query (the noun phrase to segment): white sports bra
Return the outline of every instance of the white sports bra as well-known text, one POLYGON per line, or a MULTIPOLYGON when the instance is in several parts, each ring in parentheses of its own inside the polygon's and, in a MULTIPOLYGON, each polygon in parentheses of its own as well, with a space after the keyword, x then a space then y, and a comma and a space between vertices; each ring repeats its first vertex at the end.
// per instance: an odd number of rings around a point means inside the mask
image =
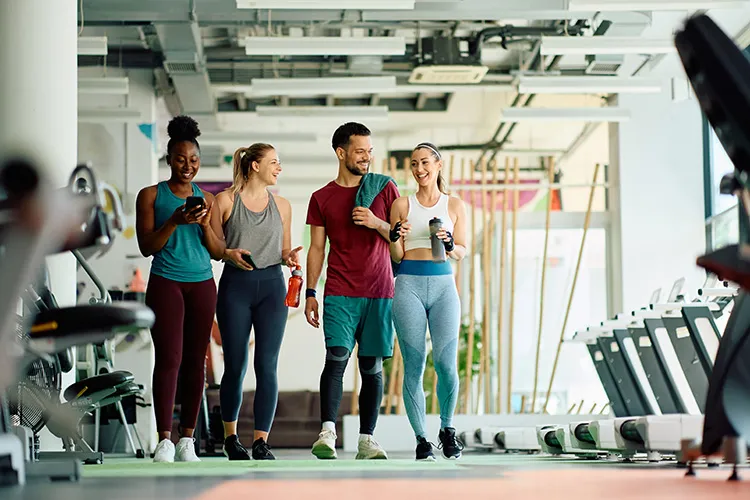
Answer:
POLYGON ((430 220, 436 217, 441 218, 443 228, 452 233, 454 229, 453 221, 450 216, 448 208, 449 204, 449 196, 442 193, 437 203, 432 207, 425 207, 419 203, 415 195, 410 195, 408 198, 409 207, 407 216, 408 222, 411 226, 411 232, 404 237, 404 245, 405 251, 420 248, 431 249, 431 243, 429 225, 430 220))

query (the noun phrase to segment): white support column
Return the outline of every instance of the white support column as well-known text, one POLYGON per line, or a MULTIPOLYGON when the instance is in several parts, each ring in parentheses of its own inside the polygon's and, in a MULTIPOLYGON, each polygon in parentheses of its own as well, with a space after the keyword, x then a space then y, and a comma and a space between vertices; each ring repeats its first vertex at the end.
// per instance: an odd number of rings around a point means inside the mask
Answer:
MULTIPOLYGON (((613 298, 626 312, 644 306, 654 289, 661 288, 665 294, 677 279, 686 277, 685 290, 691 293, 702 284, 705 272, 696 265, 696 258, 705 251, 703 192, 703 152, 701 112, 694 98, 675 103, 667 92, 653 95, 619 95, 619 105, 631 112, 631 120, 612 127, 611 145, 610 182, 618 186, 611 199, 613 228, 620 233, 611 237, 608 242, 618 247, 610 250, 610 266, 621 266, 621 272, 609 274, 616 289, 613 298)), ((610 311, 614 314, 624 311, 610 311)))
MULTIPOLYGON (((0 67, 3 75, 0 86, 0 155, 12 151, 31 151, 42 164, 44 171, 57 186, 64 186, 77 162, 77 0, 5 0, 0 3, 0 67)), ((61 306, 74 304, 76 300, 76 263, 71 253, 49 257, 48 262, 52 290, 61 306)), ((42 438, 42 449, 59 448, 60 441, 48 434, 42 438)), ((74 381, 74 371, 63 378, 63 386, 74 381)))

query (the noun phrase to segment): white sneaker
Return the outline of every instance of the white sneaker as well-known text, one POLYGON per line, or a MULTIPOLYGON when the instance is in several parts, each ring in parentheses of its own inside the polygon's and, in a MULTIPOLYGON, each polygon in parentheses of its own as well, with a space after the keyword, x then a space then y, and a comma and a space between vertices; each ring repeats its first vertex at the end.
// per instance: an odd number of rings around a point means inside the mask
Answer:
POLYGON ((335 447, 337 436, 335 432, 328 430, 324 430, 320 432, 318 440, 313 444, 312 453, 314 455, 319 459, 337 459, 337 453, 335 447))
POLYGON ((368 436, 361 436, 358 443, 358 452, 355 459, 387 459, 387 455, 385 451, 372 436, 366 435, 368 436))
POLYGON ((175 458, 175 447, 170 439, 164 439, 159 442, 154 452, 154 462, 174 462, 175 458))
POLYGON ((191 437, 192 438, 181 438, 178 443, 176 447, 175 460, 181 462, 200 462, 200 460, 195 453, 195 449, 194 445, 195 439, 191 437))

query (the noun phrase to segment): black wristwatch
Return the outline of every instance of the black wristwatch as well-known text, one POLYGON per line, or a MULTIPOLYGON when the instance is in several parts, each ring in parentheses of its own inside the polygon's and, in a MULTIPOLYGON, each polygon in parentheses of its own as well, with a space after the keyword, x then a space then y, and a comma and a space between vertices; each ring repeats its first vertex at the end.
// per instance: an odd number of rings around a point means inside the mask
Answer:
POLYGON ((308 298, 312 297, 315 298, 316 296, 316 289, 312 288, 307 288, 305 292, 305 297, 308 298))

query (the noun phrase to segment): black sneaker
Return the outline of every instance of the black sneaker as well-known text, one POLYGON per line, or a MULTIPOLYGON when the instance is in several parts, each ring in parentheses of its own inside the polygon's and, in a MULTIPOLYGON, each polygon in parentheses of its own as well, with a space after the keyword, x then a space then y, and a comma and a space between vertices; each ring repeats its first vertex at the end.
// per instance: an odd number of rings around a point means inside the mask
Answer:
POLYGON ((237 435, 231 435, 226 438, 224 443, 223 450, 224 454, 228 457, 229 460, 250 460, 250 455, 245 447, 241 444, 237 435))
POLYGON ((448 428, 440 429, 439 438, 440 443, 439 448, 442 449, 444 457, 448 459, 457 459, 461 457, 461 451, 464 447, 457 438, 455 428, 446 427, 448 428))
POLYGON ((275 457, 272 453, 269 446, 263 438, 260 438, 254 442, 252 446, 252 458, 255 460, 275 460, 275 457))
POLYGON ((417 437, 416 458, 417 461, 435 461, 436 459, 433 453, 432 448, 433 445, 424 438, 425 437, 417 437))

